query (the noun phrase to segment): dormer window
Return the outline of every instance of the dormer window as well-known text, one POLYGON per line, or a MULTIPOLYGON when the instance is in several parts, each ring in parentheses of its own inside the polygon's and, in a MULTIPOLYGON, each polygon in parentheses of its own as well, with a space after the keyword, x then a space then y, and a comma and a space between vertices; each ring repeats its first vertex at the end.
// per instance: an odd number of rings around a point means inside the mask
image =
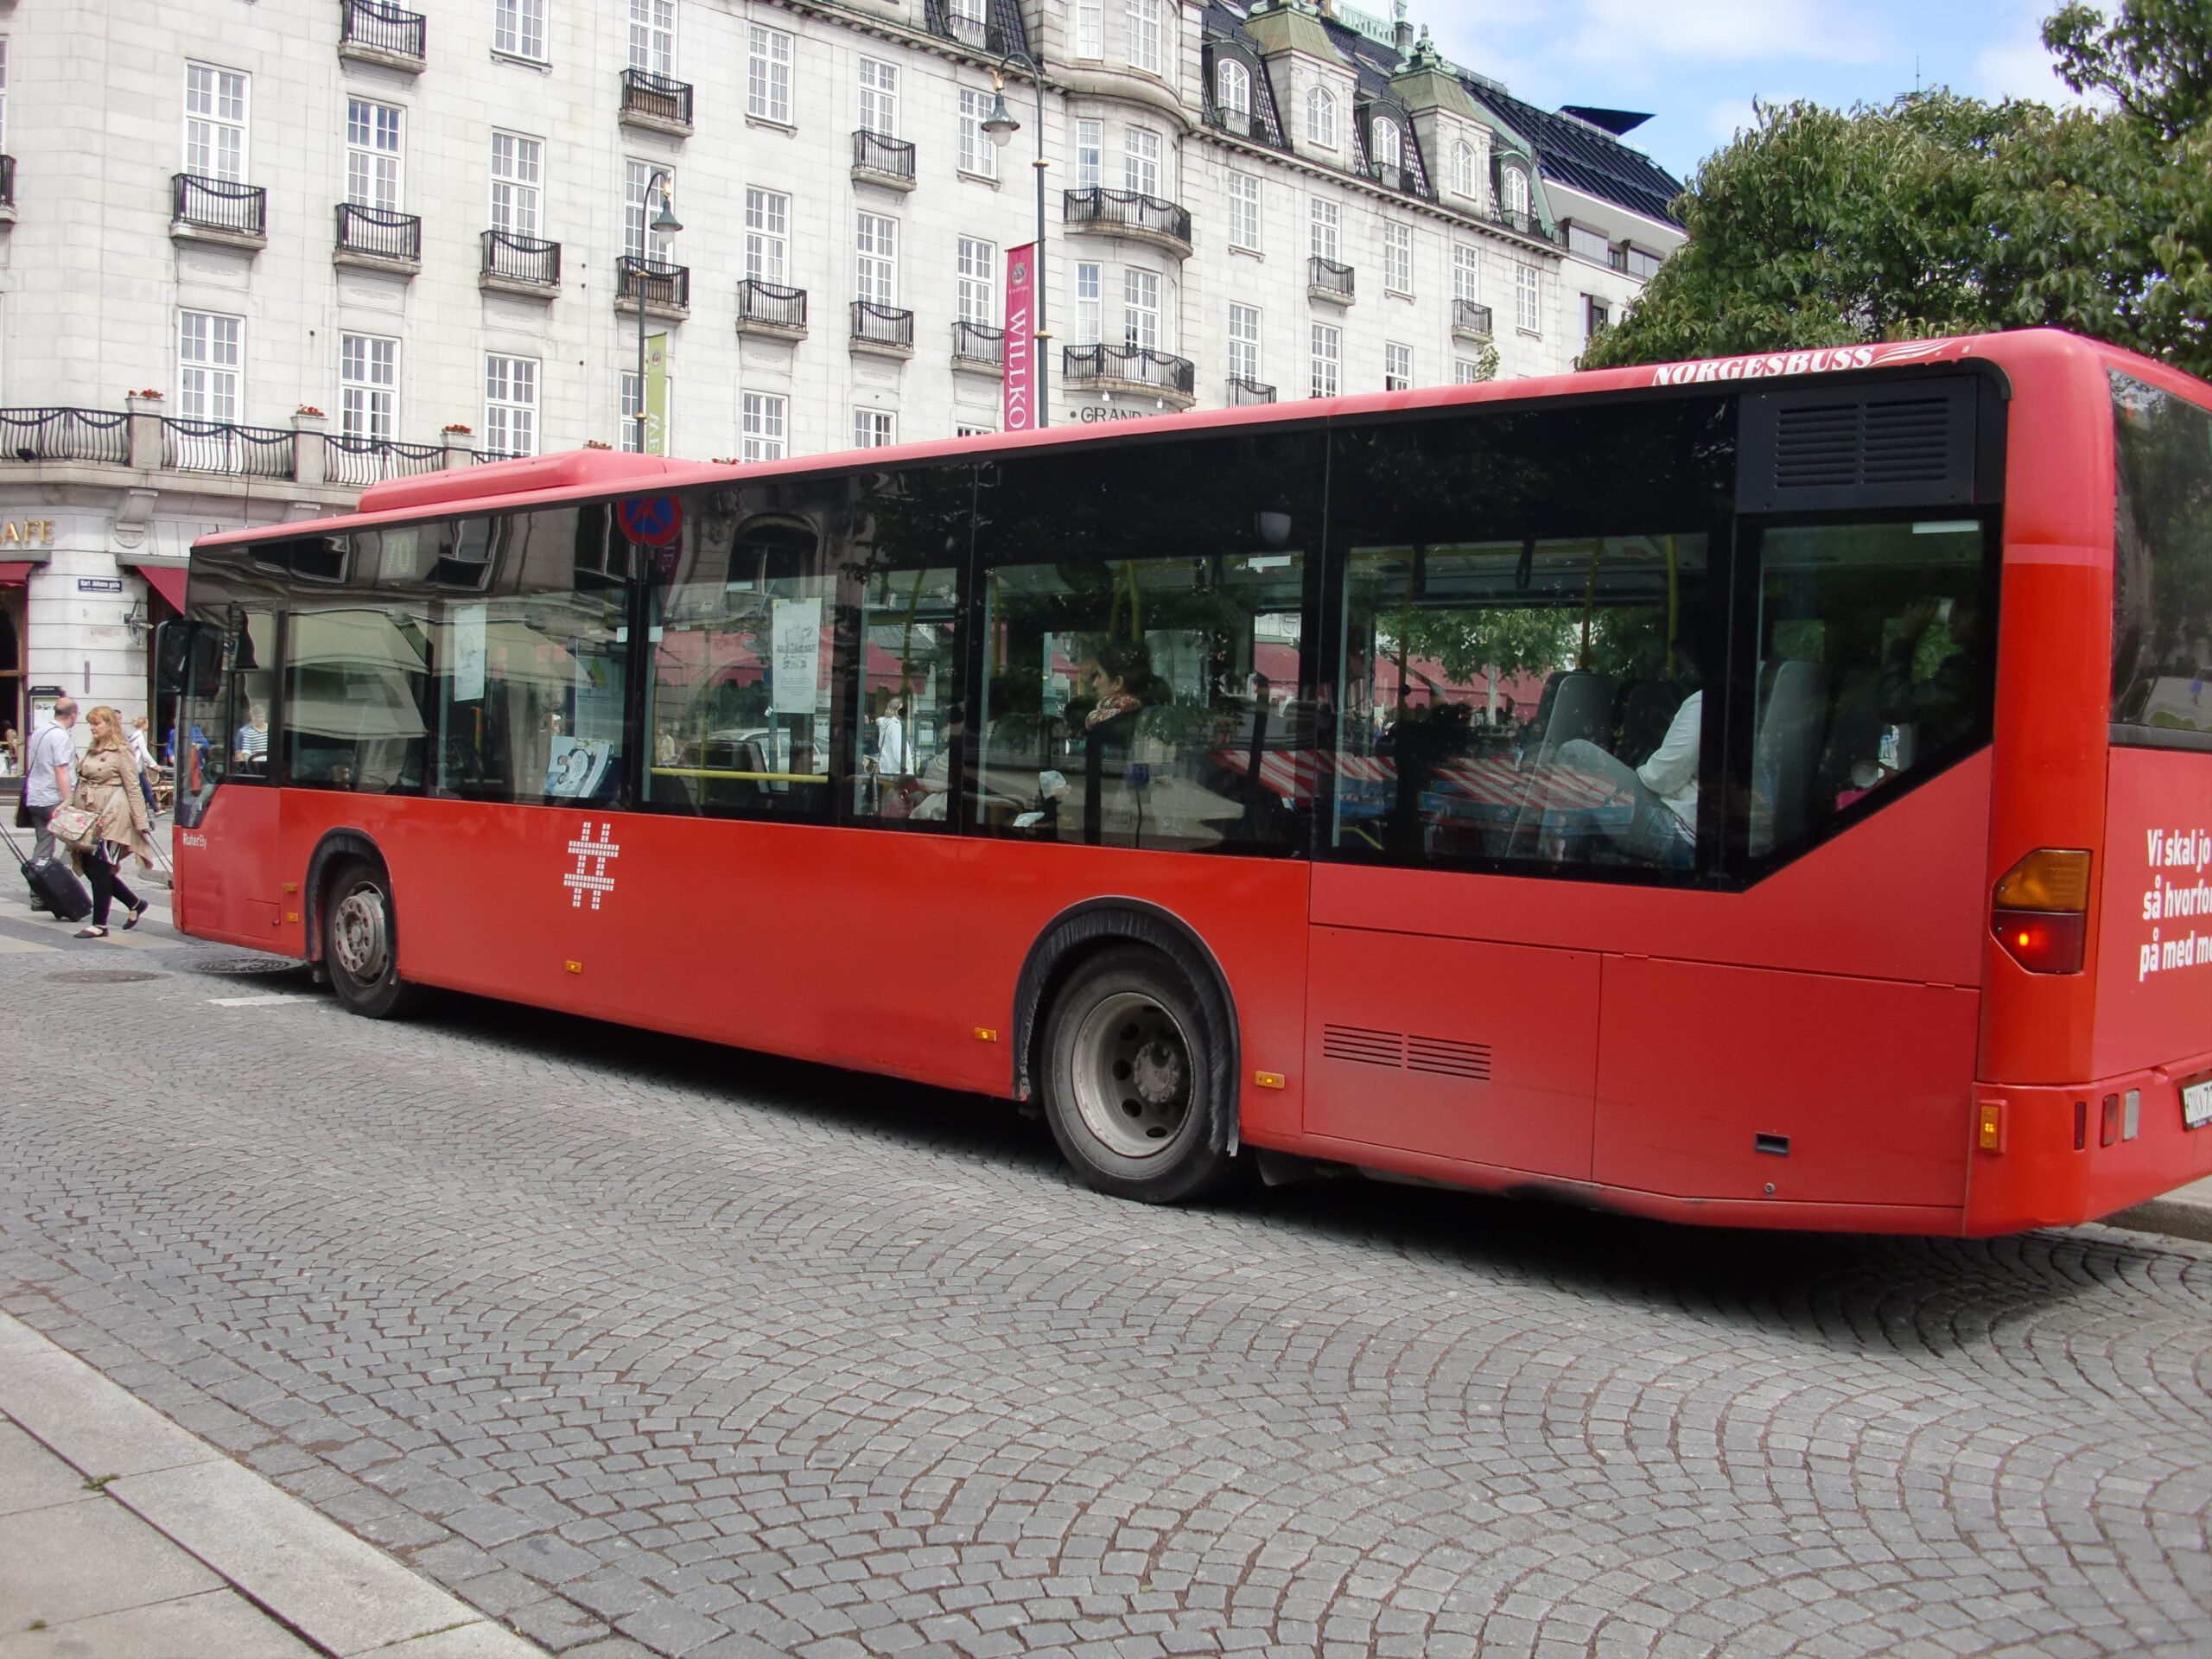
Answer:
POLYGON ((1238 126, 1249 124, 1252 101, 1251 73, 1243 63, 1231 57, 1223 56, 1216 65, 1216 103, 1222 116, 1238 126))
POLYGON ((1318 147, 1334 150, 1338 146, 1338 102, 1335 93, 1327 87, 1317 86, 1309 90, 1307 103, 1307 135, 1309 142, 1318 147))
POLYGON ((1456 142, 1452 154, 1452 179, 1454 191, 1462 197, 1478 200, 1480 196, 1477 157, 1474 146, 1465 140, 1456 142))
POLYGON ((1371 160, 1378 169, 1399 168, 1402 166, 1402 141, 1397 124, 1386 118, 1377 117, 1371 121, 1370 130, 1371 160))
POLYGON ((1529 213, 1531 207, 1529 176, 1522 168, 1509 165, 1502 170, 1503 207, 1505 213, 1516 218, 1525 218, 1529 213))

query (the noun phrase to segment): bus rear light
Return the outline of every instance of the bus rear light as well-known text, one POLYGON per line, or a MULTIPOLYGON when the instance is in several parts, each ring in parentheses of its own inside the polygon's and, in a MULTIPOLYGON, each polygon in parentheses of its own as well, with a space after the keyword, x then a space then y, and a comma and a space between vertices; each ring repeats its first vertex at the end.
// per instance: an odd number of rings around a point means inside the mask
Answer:
POLYGON ((1992 923, 2005 951, 2022 967, 2033 974, 2077 974, 2082 967, 2086 934, 2086 918, 2082 914, 2001 910, 1995 912, 1992 923))
POLYGON ((2076 1152, 2087 1149, 2088 1104, 2086 1101, 2075 1101, 2074 1108, 2073 1147, 2076 1152))
POLYGON ((2086 850, 2041 849, 2024 855, 1998 881, 1992 901, 1997 909, 2082 913, 2088 911, 2091 855, 2086 850))
POLYGON ((2120 1142, 2121 1128, 2121 1103, 2120 1095, 2113 1094, 2102 1097, 2101 1108, 2100 1147, 2111 1147, 2120 1142))
POLYGON ((2075 974, 2082 970, 2085 950, 2091 854, 2082 849, 2040 849, 2022 858, 2000 878, 1993 893, 1992 929, 2008 955, 2024 969, 2037 974, 2075 974))

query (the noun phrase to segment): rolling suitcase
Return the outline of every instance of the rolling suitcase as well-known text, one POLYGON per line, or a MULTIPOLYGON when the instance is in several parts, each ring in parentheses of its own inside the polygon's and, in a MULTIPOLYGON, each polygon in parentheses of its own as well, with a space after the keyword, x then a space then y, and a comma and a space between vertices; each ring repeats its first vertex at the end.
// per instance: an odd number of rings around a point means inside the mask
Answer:
POLYGON ((10 853, 16 856, 35 902, 41 904, 62 920, 72 922, 81 920, 92 913, 91 898, 82 883, 67 865, 57 860, 25 861, 13 834, 0 826, 0 836, 5 836, 10 853))

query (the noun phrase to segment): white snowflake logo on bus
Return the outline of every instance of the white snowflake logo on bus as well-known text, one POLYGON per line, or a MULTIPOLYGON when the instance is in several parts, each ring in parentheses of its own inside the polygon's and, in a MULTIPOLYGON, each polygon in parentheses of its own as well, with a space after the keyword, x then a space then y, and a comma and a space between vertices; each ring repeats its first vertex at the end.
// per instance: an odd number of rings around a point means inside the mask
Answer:
POLYGON ((609 861, 620 855, 620 848, 611 841, 612 822, 600 823, 597 841, 592 838, 592 823, 588 819, 583 823, 579 837, 569 842, 567 851, 575 857, 575 869, 563 877, 563 884, 572 892, 572 908, 582 908, 584 893, 589 891, 591 909, 600 910, 603 895, 613 892, 616 879, 607 872, 609 861))

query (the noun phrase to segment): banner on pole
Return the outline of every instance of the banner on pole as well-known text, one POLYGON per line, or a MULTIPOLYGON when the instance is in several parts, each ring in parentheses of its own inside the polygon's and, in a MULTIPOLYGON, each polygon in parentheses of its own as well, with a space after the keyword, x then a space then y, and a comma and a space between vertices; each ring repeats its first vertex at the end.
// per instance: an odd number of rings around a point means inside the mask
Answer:
POLYGON ((668 337, 664 332, 646 336, 646 383, 644 390, 645 418, 643 449, 647 453, 663 455, 668 454, 668 337))
POLYGON ((1009 248, 1007 259, 1002 429, 1010 432, 1033 429, 1038 423, 1035 400, 1035 244, 1009 248))

